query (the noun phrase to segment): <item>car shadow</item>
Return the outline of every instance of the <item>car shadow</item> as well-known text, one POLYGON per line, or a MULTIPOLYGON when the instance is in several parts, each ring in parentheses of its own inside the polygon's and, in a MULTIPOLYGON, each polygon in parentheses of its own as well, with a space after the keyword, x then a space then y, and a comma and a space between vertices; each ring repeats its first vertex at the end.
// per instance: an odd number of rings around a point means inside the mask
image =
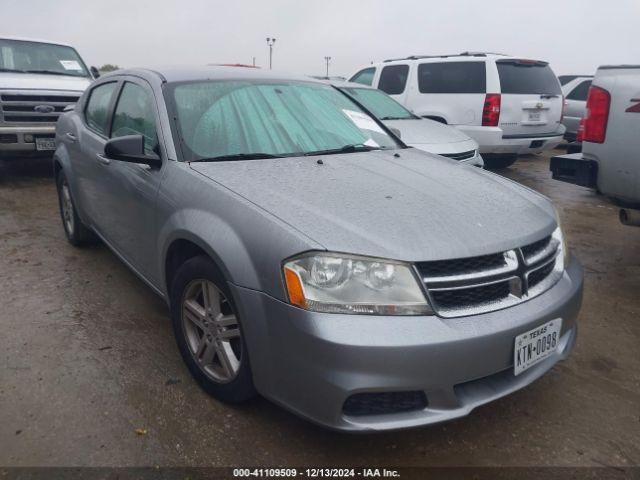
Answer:
POLYGON ((22 183, 40 179, 50 180, 53 176, 52 158, 49 156, 29 156, 27 157, 0 157, 0 186, 9 184, 16 186, 22 183))

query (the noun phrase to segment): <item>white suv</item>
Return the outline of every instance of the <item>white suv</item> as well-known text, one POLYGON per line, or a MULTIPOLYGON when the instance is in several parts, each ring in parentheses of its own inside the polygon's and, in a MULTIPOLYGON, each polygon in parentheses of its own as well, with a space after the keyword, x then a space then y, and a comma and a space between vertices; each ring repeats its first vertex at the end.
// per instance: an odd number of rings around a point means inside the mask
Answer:
POLYGON ((350 77, 350 81, 373 86, 383 90, 418 115, 455 126, 477 141, 488 168, 500 168, 508 166, 516 160, 518 154, 535 153, 554 148, 562 141, 565 128, 562 124, 563 99, 560 83, 547 62, 529 60, 498 54, 465 52, 457 55, 427 56, 413 56, 402 59, 389 60, 362 68, 350 77))

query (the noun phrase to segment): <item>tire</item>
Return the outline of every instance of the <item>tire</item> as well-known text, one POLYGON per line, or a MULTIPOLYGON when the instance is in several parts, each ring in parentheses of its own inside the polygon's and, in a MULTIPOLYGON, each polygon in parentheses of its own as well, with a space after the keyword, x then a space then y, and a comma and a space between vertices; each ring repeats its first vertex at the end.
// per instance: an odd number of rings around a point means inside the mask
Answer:
POLYGON ((487 155, 483 155, 485 165, 485 169, 494 170, 507 168, 515 163, 517 159, 517 155, 491 156, 487 155))
POLYGON ((78 215, 66 177, 63 171, 60 171, 56 178, 56 183, 58 195, 60 213, 63 226, 67 239, 72 246, 79 247, 90 243, 94 243, 97 239, 94 233, 87 227, 82 222, 78 215))
POLYGON ((211 259, 206 256, 197 256, 188 260, 178 268, 171 286, 170 293, 171 316, 176 341, 182 357, 193 377, 206 392, 222 402, 235 404, 244 402, 257 395, 253 382, 248 351, 242 331, 241 321, 233 298, 223 275, 211 259))

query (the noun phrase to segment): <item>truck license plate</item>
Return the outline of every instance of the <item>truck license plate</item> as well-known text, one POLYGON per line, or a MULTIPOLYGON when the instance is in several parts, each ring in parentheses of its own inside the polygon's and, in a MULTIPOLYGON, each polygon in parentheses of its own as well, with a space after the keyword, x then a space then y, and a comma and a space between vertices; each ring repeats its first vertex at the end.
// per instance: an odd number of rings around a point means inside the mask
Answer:
POLYGON ((36 150, 39 151, 46 151, 55 150, 56 147, 54 138, 48 138, 36 137, 35 140, 36 146, 36 150))
POLYGON ((514 348, 514 375, 519 375, 531 367, 553 354, 557 347, 560 337, 562 319, 555 319, 545 324, 544 324, 515 337, 514 348))

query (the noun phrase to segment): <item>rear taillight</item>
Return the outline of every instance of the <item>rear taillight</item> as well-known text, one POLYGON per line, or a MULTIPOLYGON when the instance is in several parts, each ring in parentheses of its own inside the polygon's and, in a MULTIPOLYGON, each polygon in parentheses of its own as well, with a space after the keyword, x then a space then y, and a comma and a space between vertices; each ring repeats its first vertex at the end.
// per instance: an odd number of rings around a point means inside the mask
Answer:
POLYGON ((491 126, 493 127, 498 126, 499 122, 501 102, 501 98, 500 94, 486 94, 483 110, 482 117, 482 126, 491 126))
POLYGON ((576 140, 577 142, 581 142, 583 141, 584 133, 584 128, 585 118, 581 119, 579 124, 578 131, 576 136, 576 140))
POLYGON ((603 88, 592 86, 589 90, 586 107, 587 111, 586 115, 582 123, 582 141, 596 143, 604 143, 606 137, 606 133, 611 99, 609 92, 603 88))

